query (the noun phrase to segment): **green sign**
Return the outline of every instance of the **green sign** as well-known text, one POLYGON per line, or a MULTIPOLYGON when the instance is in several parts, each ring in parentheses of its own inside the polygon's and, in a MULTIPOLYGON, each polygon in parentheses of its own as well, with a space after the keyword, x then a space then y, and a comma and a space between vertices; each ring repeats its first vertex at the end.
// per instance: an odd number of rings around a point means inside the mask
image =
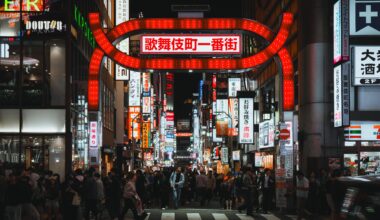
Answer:
POLYGON ((81 30, 91 46, 94 48, 95 48, 96 44, 96 42, 93 35, 91 30, 85 18, 81 13, 79 9, 75 4, 74 7, 74 19, 77 25, 81 30))

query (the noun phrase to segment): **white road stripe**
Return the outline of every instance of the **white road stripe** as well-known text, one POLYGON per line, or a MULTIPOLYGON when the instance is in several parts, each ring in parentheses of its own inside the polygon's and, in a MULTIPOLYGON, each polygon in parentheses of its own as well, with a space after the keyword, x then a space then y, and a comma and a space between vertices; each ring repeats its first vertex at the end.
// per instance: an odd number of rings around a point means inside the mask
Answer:
POLYGON ((199 213, 187 213, 187 219, 190 220, 200 220, 201 218, 199 213))
POLYGON ((175 213, 162 213, 161 218, 161 220, 174 220, 175 218, 175 213))
POLYGON ((150 213, 147 213, 147 218, 146 216, 145 220, 148 220, 150 216, 150 213))
POLYGON ((273 214, 259 214, 268 220, 280 220, 280 218, 279 218, 273 214))
POLYGON ((239 219, 244 220, 254 220, 254 218, 250 216, 248 216, 245 214, 235 214, 237 215, 239 219))
POLYGON ((212 213, 213 216, 215 220, 228 220, 227 216, 225 214, 217 213, 212 213))

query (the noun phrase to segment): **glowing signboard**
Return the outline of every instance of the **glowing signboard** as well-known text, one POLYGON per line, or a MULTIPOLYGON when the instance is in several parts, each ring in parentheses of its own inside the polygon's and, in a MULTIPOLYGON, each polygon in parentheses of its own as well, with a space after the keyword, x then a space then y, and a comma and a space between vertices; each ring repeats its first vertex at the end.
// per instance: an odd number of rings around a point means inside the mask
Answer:
POLYGON ((90 147, 97 147, 98 145, 98 125, 96 121, 91 121, 90 124, 90 147))
POLYGON ((219 34, 208 35, 200 34, 189 34, 175 35, 158 34, 154 35, 141 35, 140 53, 145 54, 185 54, 183 53, 194 54, 240 54, 241 50, 241 36, 234 34, 225 35, 219 34))
POLYGON ((22 9, 22 11, 35 12, 39 12, 44 10, 44 0, 22 0, 22 8, 20 2, 21 0, 5 0, 3 1, 4 7, 3 11, 11 12, 20 11, 21 7, 22 9))

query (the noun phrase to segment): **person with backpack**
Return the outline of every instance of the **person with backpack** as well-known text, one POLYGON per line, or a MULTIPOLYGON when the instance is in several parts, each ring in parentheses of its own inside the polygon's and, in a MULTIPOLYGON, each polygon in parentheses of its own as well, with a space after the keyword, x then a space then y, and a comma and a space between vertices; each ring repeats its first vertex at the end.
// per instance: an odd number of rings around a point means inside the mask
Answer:
POLYGON ((181 193, 184 183, 185 180, 184 175, 181 171, 181 167, 178 167, 175 172, 172 173, 170 179, 170 184, 172 188, 173 192, 173 196, 174 208, 177 209, 181 200, 181 193))

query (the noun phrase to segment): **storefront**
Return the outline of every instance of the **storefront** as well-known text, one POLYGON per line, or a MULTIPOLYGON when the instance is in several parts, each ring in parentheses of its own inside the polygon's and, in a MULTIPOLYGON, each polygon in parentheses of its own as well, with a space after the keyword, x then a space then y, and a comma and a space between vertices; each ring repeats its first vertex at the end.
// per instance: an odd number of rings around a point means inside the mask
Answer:
POLYGON ((379 133, 380 126, 380 122, 360 121, 351 121, 351 126, 345 128, 344 132, 345 136, 343 161, 343 165, 346 171, 353 176, 360 175, 371 175, 380 174, 380 131, 379 133))

